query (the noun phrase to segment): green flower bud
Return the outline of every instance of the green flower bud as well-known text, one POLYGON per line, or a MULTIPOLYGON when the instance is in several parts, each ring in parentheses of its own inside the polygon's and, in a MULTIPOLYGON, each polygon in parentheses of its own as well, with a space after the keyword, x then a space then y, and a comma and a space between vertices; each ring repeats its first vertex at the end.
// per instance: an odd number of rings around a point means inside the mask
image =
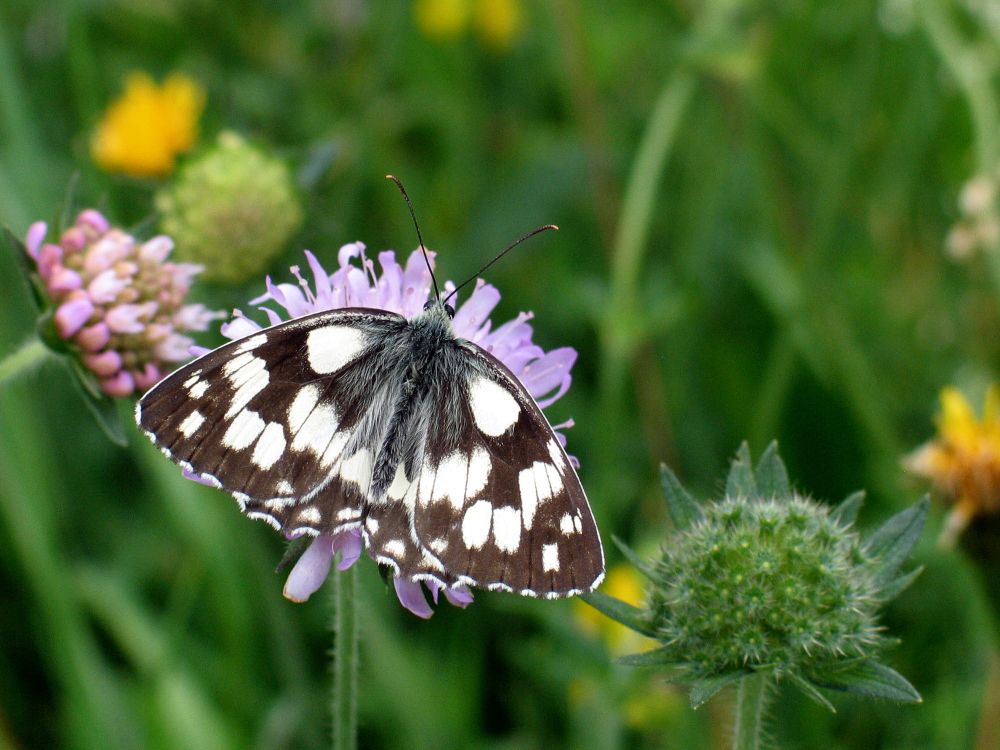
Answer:
POLYGON ((275 258, 301 224, 302 213, 287 164, 248 143, 235 133, 223 132, 214 147, 186 164, 173 182, 157 193, 156 204, 162 215, 162 229, 175 239, 177 257, 204 265, 204 278, 229 283, 238 283, 259 273, 275 258))

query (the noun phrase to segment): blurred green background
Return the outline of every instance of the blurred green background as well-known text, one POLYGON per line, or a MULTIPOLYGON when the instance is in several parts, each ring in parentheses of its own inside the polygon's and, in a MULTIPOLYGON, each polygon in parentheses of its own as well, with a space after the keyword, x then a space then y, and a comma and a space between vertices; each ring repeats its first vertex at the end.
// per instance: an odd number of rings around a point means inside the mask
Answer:
MULTIPOLYGON (((756 455, 776 437, 797 487, 827 501, 867 487, 863 528, 916 500, 924 488, 904 477, 899 458, 931 436, 939 388, 957 383, 977 406, 1000 358, 1000 276, 995 245, 956 263, 946 249, 964 183, 977 174, 995 176, 1000 156, 1000 14, 989 0, 853 0, 513 3, 521 18, 503 38, 488 35, 474 15, 451 30, 428 25, 409 3, 318 0, 275 2, 5 0, 0 7, 0 221, 22 236, 31 221, 58 217, 73 177, 72 206, 100 206, 114 222, 149 234, 157 227, 152 197, 159 182, 105 174, 89 158, 90 135, 130 71, 183 72, 206 88, 200 144, 232 129, 288 159, 300 181, 304 226, 268 270, 281 280, 309 247, 332 269, 338 246, 353 240, 406 253, 416 245, 405 207, 384 173, 404 179, 443 278, 463 279, 519 234, 549 221, 562 227, 520 248, 487 274, 503 293, 495 322, 532 309, 538 344, 579 349, 571 392, 548 411, 553 424, 574 417, 569 436, 613 566, 621 562, 612 534, 651 555, 669 528, 656 477, 662 460, 702 495, 718 494, 728 458, 745 438, 756 455)), ((322 592, 302 606, 281 599, 280 536, 240 515, 230 498, 188 482, 133 430, 128 403, 120 409, 132 444, 124 450, 103 439, 63 367, 51 365, 0 390, 0 748, 316 748, 328 745, 329 604, 322 592)), ((579 602, 542 602, 483 592, 466 612, 443 605, 427 623, 402 610, 372 564, 362 562, 361 746, 525 748, 726 747, 726 695, 694 713, 681 689, 611 662, 622 646, 586 625, 579 602)), ((994 611, 980 581, 997 574, 961 553, 934 550, 940 509, 917 555, 927 572, 885 615, 902 644, 885 658, 924 695, 924 705, 900 707, 833 695, 837 714, 783 690, 768 731, 782 748, 991 748, 1000 746, 1000 690, 994 611)), ((32 336, 36 313, 9 252, 0 256, 0 355, 32 336)), ((196 285, 195 298, 229 309, 262 292, 263 275, 241 287, 196 285)), ((463 2, 424 3, 442 14, 463 2)))

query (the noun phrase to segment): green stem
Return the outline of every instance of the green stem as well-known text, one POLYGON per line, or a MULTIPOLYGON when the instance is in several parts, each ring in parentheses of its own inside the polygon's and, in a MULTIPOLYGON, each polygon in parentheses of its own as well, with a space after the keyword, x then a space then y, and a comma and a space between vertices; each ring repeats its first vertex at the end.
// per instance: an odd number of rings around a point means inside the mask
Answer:
POLYGON ((760 750, 763 746, 763 720, 769 686, 769 675, 754 673, 739 680, 735 710, 732 750, 760 750))
POLYGON ((32 337, 19 348, 0 361, 0 384, 17 375, 36 367, 52 353, 38 337, 32 337))
POLYGON ((349 570, 338 572, 332 576, 334 603, 333 626, 333 694, 332 698, 333 750, 354 750, 357 746, 358 627, 355 603, 357 584, 357 569, 353 565, 349 570))

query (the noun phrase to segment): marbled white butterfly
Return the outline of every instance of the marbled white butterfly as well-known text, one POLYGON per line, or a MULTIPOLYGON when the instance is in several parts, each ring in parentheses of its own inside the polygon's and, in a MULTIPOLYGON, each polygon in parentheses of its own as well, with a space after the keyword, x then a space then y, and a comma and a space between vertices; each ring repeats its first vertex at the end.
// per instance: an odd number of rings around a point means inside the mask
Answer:
POLYGON ((373 557, 403 578, 437 582, 447 587, 466 585, 552 598, 593 590, 604 577, 603 553, 598 531, 580 481, 545 416, 525 388, 501 362, 476 344, 456 337, 452 327, 453 307, 436 290, 434 298, 411 320, 386 310, 351 308, 322 312, 283 322, 209 352, 164 379, 143 396, 135 409, 138 425, 167 456, 198 477, 232 494, 248 517, 265 520, 288 536, 329 534, 357 527, 373 557))

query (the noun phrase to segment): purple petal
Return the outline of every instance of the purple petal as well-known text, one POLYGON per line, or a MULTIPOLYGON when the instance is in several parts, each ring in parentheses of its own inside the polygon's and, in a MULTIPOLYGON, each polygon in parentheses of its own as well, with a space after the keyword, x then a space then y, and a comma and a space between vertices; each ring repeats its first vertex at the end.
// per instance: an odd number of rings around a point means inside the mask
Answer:
POLYGON ((420 583, 416 581, 394 577, 394 587, 401 604, 415 615, 424 619, 428 619, 433 615, 433 610, 427 602, 420 583))
POLYGON ((60 336, 65 339, 69 339, 80 330, 94 312, 94 306, 87 298, 80 298, 64 302, 57 310, 53 319, 60 336))
POLYGON ((306 250, 305 254, 314 279, 314 284, 316 291, 315 297, 317 310, 327 309, 332 299, 332 290, 329 275, 325 270, 311 251, 306 250))
POLYGON ((449 588, 445 588, 444 593, 450 604, 463 609, 473 602, 474 598, 472 592, 466 587, 460 586, 449 588))
MULTIPOLYGON (((74 270, 61 266, 57 266, 52 269, 51 273, 48 277, 46 288, 52 296, 57 296, 67 292, 76 290, 81 288, 83 283, 81 276, 74 270)), ((93 300, 99 302, 101 300, 93 300)))
POLYGON ((29 228, 26 235, 25 245, 31 257, 36 260, 38 259, 39 250, 47 232, 47 224, 41 220, 33 223, 29 228))
POLYGON ((340 532, 333 537, 333 548, 335 553, 339 552, 341 556, 337 566, 338 570, 343 571, 348 569, 360 558, 363 548, 361 533, 359 529, 350 529, 345 531, 340 532))
POLYGON ((316 591, 320 588, 329 573, 334 553, 334 538, 327 535, 320 535, 314 539, 312 543, 301 556, 287 578, 283 593, 286 598, 294 602, 304 602, 316 591))
POLYGON ((196 345, 192 345, 188 347, 188 352, 190 356, 195 358, 200 357, 208 353, 213 350, 206 347, 196 345))
POLYGON ((219 328, 222 335, 229 339, 236 340, 253 334, 261 330, 260 326, 254 321, 244 316, 239 310, 235 310, 231 321, 225 323, 219 328))
POLYGON ((549 405, 563 395, 570 385, 571 380, 570 371, 577 358, 577 353, 572 347, 564 347, 551 351, 523 368, 519 374, 523 384, 530 394, 539 401, 539 406, 544 407, 549 405), (558 387, 558 392, 543 402, 542 397, 558 387))
POLYGON ((112 350, 107 350, 97 354, 84 354, 81 358, 86 367, 96 374, 99 378, 108 378, 116 374, 122 367, 122 357, 119 352, 112 350))
POLYGON ((111 335, 110 331, 105 323, 101 322, 89 327, 82 328, 77 334, 75 338, 76 343, 85 351, 94 352, 100 351, 108 344, 111 335))
POLYGON ((146 323, 156 311, 157 305, 154 301, 138 304, 120 304, 106 312, 105 319, 112 333, 139 333, 143 331, 146 323))
POLYGON ((173 240, 169 237, 165 235, 158 235, 143 243, 139 250, 139 256, 143 261, 158 264, 163 263, 170 254, 174 246, 173 240))
POLYGON ((491 285, 486 284, 479 280, 472 294, 457 310, 453 323, 455 331, 460 337, 469 338, 475 335, 488 319, 490 314, 499 302, 501 297, 499 291, 491 285))
POLYGON ((182 476, 186 479, 206 486, 215 487, 218 486, 210 480, 204 478, 200 475, 187 468, 182 468, 182 476))
POLYGON ((133 376, 127 370, 121 370, 117 374, 110 378, 101 381, 101 387, 107 395, 116 398, 123 398, 132 394, 135 389, 135 384, 133 376))

